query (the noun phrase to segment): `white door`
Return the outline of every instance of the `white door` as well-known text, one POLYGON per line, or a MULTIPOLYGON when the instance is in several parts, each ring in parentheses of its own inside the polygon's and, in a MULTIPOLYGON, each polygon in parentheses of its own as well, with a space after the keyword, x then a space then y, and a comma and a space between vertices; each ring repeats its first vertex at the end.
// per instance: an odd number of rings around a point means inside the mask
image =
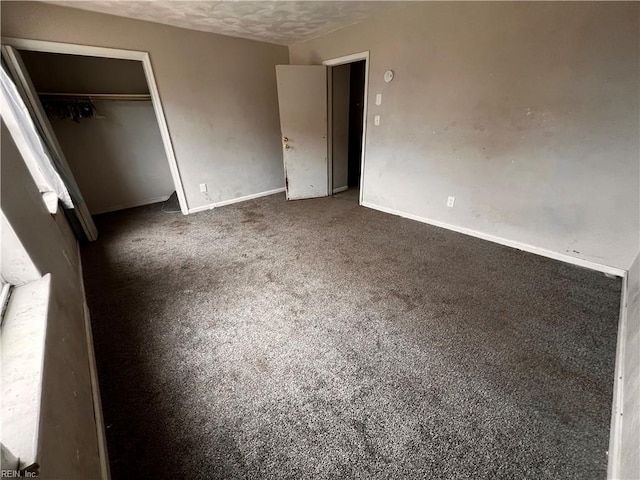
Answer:
POLYGON ((325 66, 303 66, 277 65, 276 69, 282 140, 286 192, 287 200, 321 197, 328 195, 327 130, 327 79, 325 66))

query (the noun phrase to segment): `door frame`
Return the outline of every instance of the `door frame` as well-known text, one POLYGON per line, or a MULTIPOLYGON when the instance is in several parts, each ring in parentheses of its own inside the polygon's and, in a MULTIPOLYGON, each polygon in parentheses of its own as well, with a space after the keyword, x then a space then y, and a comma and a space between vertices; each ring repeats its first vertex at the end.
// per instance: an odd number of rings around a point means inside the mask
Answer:
POLYGON ((333 115, 332 106, 333 100, 332 71, 332 67, 352 63, 363 60, 365 61, 365 75, 364 94, 362 138, 362 147, 360 171, 359 194, 359 204, 362 205, 363 201, 365 169, 366 147, 366 139, 368 104, 369 72, 369 51, 360 52, 323 61, 321 64, 327 66, 327 83, 328 89, 327 94, 328 100, 327 111, 328 129, 327 133, 328 147, 328 189, 329 195, 333 195, 333 115))
POLYGON ((1 44, 11 46, 15 49, 48 53, 69 54, 74 55, 107 58, 141 61, 143 67, 151 98, 173 181, 182 213, 187 215, 189 211, 182 181, 173 146, 156 82, 155 77, 148 52, 64 43, 6 37, 2 37, 1 44))

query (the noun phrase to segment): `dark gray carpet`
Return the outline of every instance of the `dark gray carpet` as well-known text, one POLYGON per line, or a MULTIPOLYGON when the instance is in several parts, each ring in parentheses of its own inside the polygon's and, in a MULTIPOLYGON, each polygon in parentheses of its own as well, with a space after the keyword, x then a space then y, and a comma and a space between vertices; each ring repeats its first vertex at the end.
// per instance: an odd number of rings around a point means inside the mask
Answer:
POLYGON ((160 204, 96 217, 101 239, 82 248, 87 291, 91 313, 113 479, 370 478, 584 478, 605 478, 620 281, 572 266, 358 206, 353 191, 330 198, 291 202, 278 195, 188 216, 163 212, 160 204))

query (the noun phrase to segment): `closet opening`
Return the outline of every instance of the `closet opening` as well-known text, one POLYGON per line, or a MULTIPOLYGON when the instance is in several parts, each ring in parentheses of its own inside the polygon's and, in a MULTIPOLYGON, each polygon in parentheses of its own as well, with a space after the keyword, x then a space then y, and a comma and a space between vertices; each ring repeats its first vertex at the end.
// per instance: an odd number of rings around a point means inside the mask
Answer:
MULTIPOLYGON (((143 51, 128 50, 26 39, 3 37, 2 52, 3 76, 12 84, 6 87, 20 98, 21 107, 30 119, 48 158, 41 157, 47 168, 52 168, 63 184, 59 202, 77 238, 92 241, 97 238, 98 233, 83 194, 92 195, 87 185, 82 190, 74 177, 84 175, 78 168, 88 170, 86 162, 72 170, 51 122, 71 122, 83 130, 99 129, 108 130, 108 136, 82 143, 75 134, 68 150, 81 162, 95 161, 92 156, 98 150, 102 156, 125 150, 126 157, 120 157, 115 165, 98 160, 98 167, 103 168, 108 165, 119 174, 101 178, 101 185, 110 185, 112 192, 124 191, 128 194, 102 203, 91 199, 93 214, 135 206, 162 199, 173 192, 170 208, 188 215, 189 209, 149 54, 143 51), (126 128, 123 121, 135 118, 149 120, 149 106, 154 112, 155 128, 147 121, 144 128, 134 135, 134 129, 126 128), (140 155, 150 151, 157 152, 152 168, 139 169, 140 155), (166 168, 158 164, 158 160, 168 166, 173 190, 166 189, 166 168), (64 113, 60 104, 72 104, 75 113, 64 113), (127 130, 125 137, 114 134, 110 127, 127 130), (136 115, 120 114, 126 109, 136 111, 136 115), (156 191, 157 184, 163 187, 158 196, 152 196, 156 191), (157 135, 159 130, 162 147, 158 148, 157 135), (107 125, 109 118, 120 125, 107 125), (119 113, 101 114, 119 108, 119 113), (47 106, 48 114, 43 106, 43 102, 55 104, 47 106), (138 137, 137 143, 128 143, 138 137), (82 152, 80 145, 87 147, 82 152), (150 147, 152 137, 154 147, 150 147)), ((60 136, 71 136, 68 131, 73 125, 62 125, 60 136)), ((88 175, 93 182, 100 174, 95 172, 88 175)))
POLYGON ((133 60, 20 50, 20 54, 26 70, 90 213, 94 215, 160 202, 166 202, 176 190, 173 181, 142 62, 133 60))

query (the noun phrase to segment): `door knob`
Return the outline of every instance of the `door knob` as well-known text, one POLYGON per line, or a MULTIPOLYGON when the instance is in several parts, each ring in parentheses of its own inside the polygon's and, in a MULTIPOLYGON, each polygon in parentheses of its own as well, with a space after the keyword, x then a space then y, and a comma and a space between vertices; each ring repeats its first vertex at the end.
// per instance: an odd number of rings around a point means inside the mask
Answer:
POLYGON ((286 150, 290 149, 290 147, 287 143, 284 147, 286 150))
POLYGON ((285 143, 288 142, 288 137, 283 137, 283 140, 285 143))

